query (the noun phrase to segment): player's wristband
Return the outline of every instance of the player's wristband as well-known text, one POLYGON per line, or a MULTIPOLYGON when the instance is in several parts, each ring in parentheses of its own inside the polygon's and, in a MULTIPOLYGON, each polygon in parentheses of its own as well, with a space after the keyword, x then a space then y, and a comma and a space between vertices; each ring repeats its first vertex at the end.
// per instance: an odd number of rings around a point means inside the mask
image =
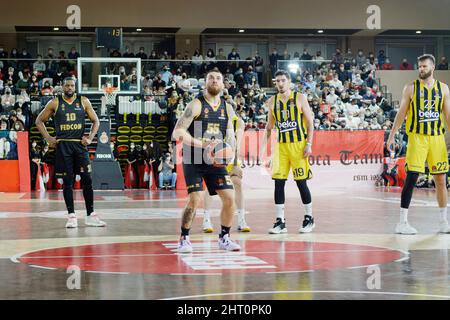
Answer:
POLYGON ((312 144, 313 143, 310 142, 306 143, 306 145, 312 146, 312 144))

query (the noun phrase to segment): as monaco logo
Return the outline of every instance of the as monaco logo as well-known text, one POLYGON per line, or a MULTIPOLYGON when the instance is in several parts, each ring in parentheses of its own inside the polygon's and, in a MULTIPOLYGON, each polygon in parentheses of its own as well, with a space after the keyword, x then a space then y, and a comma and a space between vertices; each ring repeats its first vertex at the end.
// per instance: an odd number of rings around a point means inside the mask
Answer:
POLYGON ((107 132, 102 132, 102 133, 99 140, 100 140, 101 143, 106 144, 108 141, 108 137, 106 133, 107 132))

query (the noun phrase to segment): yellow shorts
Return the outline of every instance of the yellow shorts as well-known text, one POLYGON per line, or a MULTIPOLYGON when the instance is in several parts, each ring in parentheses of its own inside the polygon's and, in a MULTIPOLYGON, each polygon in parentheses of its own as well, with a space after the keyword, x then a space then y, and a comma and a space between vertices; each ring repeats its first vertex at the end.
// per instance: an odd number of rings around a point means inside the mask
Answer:
POLYGON ((408 141, 406 157, 406 171, 425 173, 425 161, 427 161, 429 170, 431 174, 438 174, 447 173, 448 169, 448 157, 445 139, 444 135, 433 136, 418 134, 408 134, 408 141))
MULTIPOLYGON (((234 163, 231 163, 227 165, 226 169, 229 174, 231 174, 232 171, 234 167, 234 163)), ((241 166, 241 164, 242 164, 240 160, 238 160, 237 166, 241 166)))
POLYGON ((306 141, 299 141, 301 142, 285 143, 276 143, 272 161, 272 179, 286 180, 288 178, 291 167, 292 168, 294 180, 303 180, 312 178, 312 175, 308 159, 304 157, 304 149, 306 145, 306 141))

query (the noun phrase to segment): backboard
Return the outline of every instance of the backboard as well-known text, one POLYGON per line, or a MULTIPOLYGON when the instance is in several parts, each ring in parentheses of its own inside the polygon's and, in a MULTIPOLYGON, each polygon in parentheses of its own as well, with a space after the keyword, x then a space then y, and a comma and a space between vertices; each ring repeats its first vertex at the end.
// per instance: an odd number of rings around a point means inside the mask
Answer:
POLYGON ((96 94, 103 95, 102 87, 108 84, 114 87, 117 87, 121 93, 130 94, 140 94, 141 90, 141 59, 137 58, 78 58, 78 90, 79 94, 96 94))

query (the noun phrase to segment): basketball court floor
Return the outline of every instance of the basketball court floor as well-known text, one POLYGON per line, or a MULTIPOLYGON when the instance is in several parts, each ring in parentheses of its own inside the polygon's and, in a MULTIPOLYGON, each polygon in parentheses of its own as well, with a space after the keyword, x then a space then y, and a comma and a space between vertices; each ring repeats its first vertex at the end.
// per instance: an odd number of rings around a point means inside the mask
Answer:
MULTIPOLYGON (((298 193, 292 180, 286 191, 286 218, 289 234, 270 236, 267 232, 274 222, 273 190, 271 185, 264 189, 246 190, 247 220, 252 229, 251 233, 239 234, 234 230, 231 236, 241 244, 242 252, 221 252, 217 250, 217 232, 205 235, 201 231, 201 209, 197 214, 191 233, 195 251, 191 254, 177 254, 176 246, 179 235, 181 213, 187 195, 185 191, 162 191, 150 192, 145 190, 99 191, 95 193, 96 210, 108 224, 105 228, 86 227, 83 223, 84 205, 81 191, 76 191, 75 198, 79 225, 78 229, 65 229, 66 215, 62 192, 0 193, 0 299, 187 299, 212 300, 371 299, 450 299, 449 257, 450 235, 437 233, 439 213, 435 205, 435 193, 430 190, 416 190, 410 211, 410 223, 420 231, 416 236, 397 235, 393 233, 398 217, 400 190, 371 187, 352 189, 311 186, 316 227, 312 234, 299 234, 298 229, 303 216, 303 211, 298 193)), ((219 199, 212 214, 214 226, 219 227, 219 199)))

